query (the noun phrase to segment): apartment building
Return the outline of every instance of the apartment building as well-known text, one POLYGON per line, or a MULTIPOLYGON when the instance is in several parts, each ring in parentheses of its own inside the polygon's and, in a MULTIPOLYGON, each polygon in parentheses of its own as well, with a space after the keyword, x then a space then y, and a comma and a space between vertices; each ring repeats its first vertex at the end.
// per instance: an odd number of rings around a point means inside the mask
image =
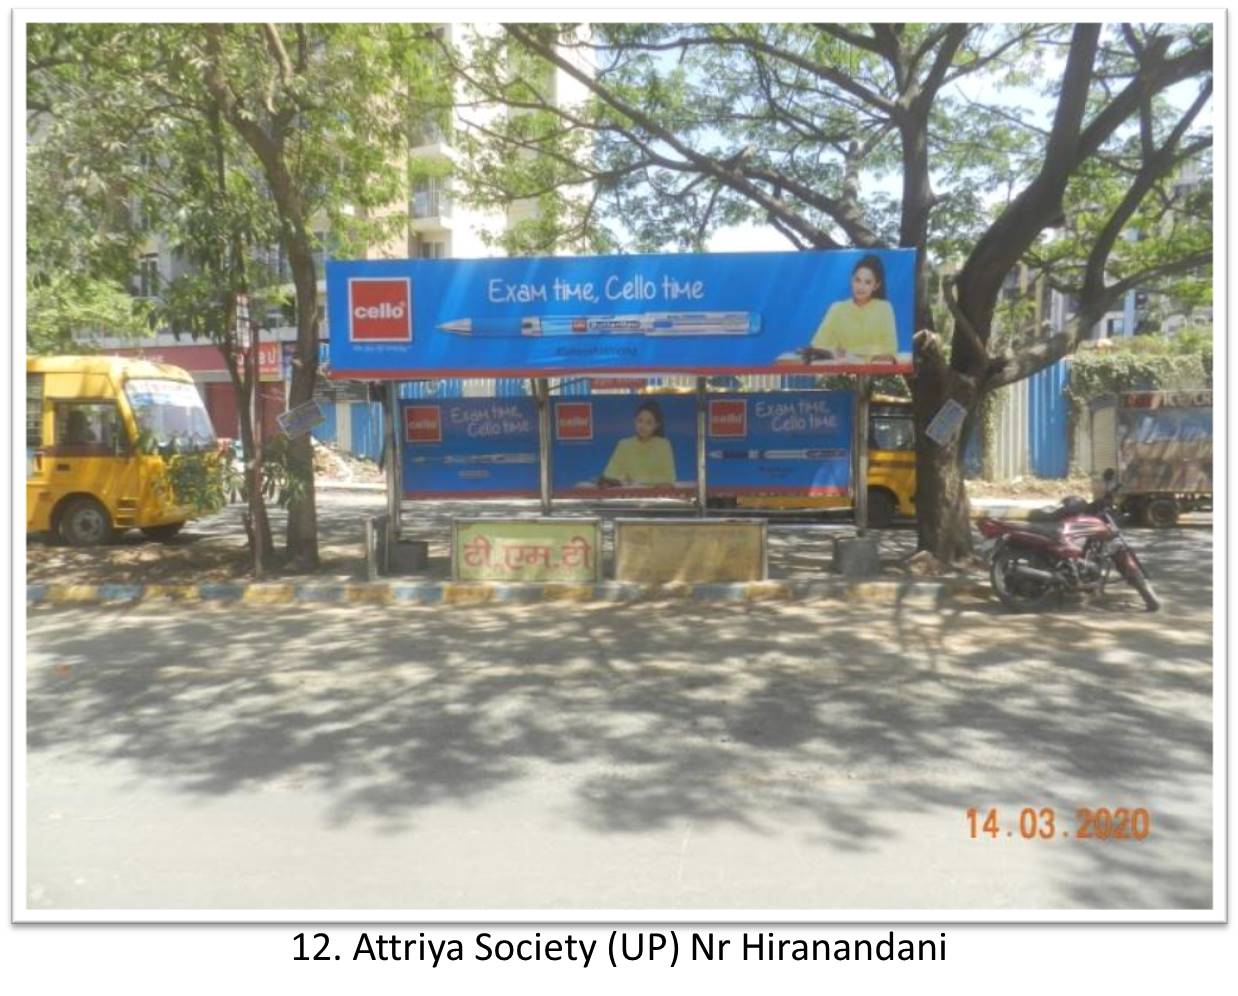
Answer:
MULTIPOLYGON (((463 130, 509 111, 497 106, 478 107, 466 102, 458 85, 454 106, 414 121, 407 155, 421 167, 409 169, 413 178, 404 203, 392 205, 390 211, 402 217, 392 236, 365 248, 364 258, 478 258, 502 254, 489 237, 537 213, 536 202, 518 202, 505 212, 478 209, 457 194, 450 176, 460 154, 453 140, 463 130)), ((181 366, 193 374, 219 436, 234 437, 238 434, 237 401, 222 356, 214 346, 167 329, 141 342, 84 336, 90 344, 119 355, 143 355, 181 366)), ((275 416, 284 409, 290 379, 292 346, 297 336, 291 313, 274 305, 262 315, 260 362, 263 384, 260 395, 264 433, 275 432, 275 416)), ((167 238, 153 231, 138 260, 131 290, 136 296, 157 297, 169 282, 189 270, 167 238)), ((315 232, 320 304, 320 336, 325 344, 328 333, 325 315, 325 264, 331 257, 332 234, 323 218, 315 232)), ((548 71, 544 84, 557 102, 577 102, 586 96, 585 86, 558 68, 548 71)), ((291 273, 281 245, 261 249, 254 255, 290 299, 291 273)), ((467 49, 474 32, 494 34, 498 25, 446 24, 436 28, 451 45, 467 49)), ((331 402, 362 400, 364 386, 322 379, 319 388, 323 400, 331 402)), ((494 384, 468 384, 469 393, 489 393, 494 384)), ((579 65, 588 70, 587 56, 573 54, 579 65)))

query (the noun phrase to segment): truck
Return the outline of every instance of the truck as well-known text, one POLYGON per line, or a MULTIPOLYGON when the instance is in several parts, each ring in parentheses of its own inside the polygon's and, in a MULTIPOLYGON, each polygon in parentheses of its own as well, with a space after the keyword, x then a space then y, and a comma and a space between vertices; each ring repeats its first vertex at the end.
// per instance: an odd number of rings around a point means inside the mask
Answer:
POLYGON ((1090 406, 1092 489, 1097 496, 1104 490, 1103 471, 1114 467, 1118 476, 1118 501, 1123 512, 1135 521, 1157 529, 1172 526, 1183 512, 1212 508, 1212 391, 1208 389, 1163 391, 1131 391, 1096 399, 1090 406))

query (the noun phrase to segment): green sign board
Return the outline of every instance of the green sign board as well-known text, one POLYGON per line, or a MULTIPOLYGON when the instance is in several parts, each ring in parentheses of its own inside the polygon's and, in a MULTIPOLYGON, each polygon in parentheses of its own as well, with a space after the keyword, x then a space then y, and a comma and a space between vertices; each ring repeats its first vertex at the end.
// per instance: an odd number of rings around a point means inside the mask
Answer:
POLYGON ((453 521, 452 562, 453 579, 465 581, 593 583, 601 578, 601 532, 599 519, 515 519, 487 518, 483 519, 457 519, 453 521))

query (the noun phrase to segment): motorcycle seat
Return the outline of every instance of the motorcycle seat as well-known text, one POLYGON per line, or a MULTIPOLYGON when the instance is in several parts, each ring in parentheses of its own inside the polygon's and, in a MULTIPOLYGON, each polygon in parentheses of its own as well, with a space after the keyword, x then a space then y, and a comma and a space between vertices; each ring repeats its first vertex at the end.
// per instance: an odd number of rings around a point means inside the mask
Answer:
POLYGON ((1056 537, 1060 535, 1062 531, 1062 523, 1059 521, 1027 521, 1018 524, 1016 531, 1034 533, 1045 536, 1052 537, 1056 537))

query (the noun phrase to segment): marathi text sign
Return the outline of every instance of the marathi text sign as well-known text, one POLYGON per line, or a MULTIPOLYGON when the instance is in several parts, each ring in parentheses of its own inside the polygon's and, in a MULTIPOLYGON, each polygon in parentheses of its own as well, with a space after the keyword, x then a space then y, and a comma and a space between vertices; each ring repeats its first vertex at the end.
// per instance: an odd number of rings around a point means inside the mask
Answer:
POLYGON ((600 519, 458 519, 453 522, 452 562, 453 578, 466 581, 491 581, 593 583, 601 578, 601 542, 600 519))
POLYGON ((843 250, 778 253, 695 254, 462 260, 328 261, 327 284, 331 376, 359 378, 532 376, 576 372, 619 373, 656 371, 707 374, 825 372, 880 373, 911 372, 915 250, 843 250))
POLYGON ((710 396, 707 401, 707 486, 710 496, 775 495, 843 496, 850 494, 854 394, 844 391, 808 391, 710 396))
POLYGON ((536 402, 527 398, 503 399, 467 399, 436 401, 401 401, 398 430, 401 434, 403 493, 407 498, 429 498, 468 495, 475 497, 535 497, 539 495, 539 441, 536 402))

